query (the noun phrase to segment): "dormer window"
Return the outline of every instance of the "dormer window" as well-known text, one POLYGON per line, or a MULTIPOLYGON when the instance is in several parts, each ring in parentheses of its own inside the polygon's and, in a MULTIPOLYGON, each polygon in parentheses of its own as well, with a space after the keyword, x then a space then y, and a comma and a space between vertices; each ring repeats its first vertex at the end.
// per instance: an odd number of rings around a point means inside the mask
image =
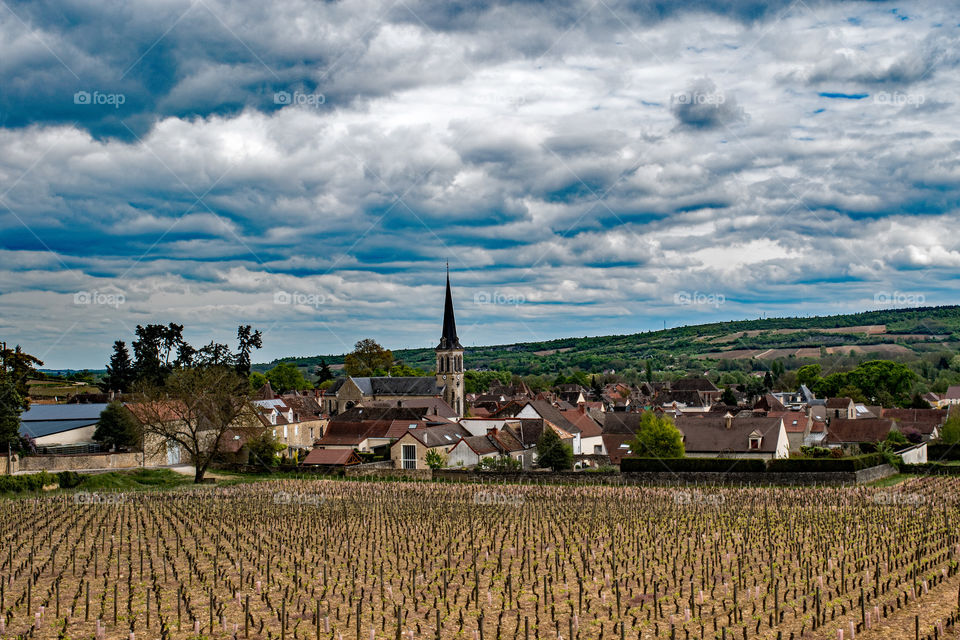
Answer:
POLYGON ((762 438, 757 436, 750 436, 750 450, 756 450, 760 449, 762 438))

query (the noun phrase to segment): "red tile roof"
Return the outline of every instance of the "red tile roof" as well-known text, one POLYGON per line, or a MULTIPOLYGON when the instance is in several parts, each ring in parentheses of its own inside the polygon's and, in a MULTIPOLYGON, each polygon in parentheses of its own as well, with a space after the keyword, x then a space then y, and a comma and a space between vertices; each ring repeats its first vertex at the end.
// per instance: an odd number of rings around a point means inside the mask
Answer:
POLYGON ((353 450, 348 449, 313 449, 304 459, 301 464, 306 465, 343 466, 359 463, 359 459, 353 450))

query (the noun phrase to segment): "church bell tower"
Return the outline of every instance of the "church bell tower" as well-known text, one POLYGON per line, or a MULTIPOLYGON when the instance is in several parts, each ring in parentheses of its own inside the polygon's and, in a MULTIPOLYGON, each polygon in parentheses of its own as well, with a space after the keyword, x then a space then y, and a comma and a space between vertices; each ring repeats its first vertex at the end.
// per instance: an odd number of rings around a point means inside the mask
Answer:
POLYGON ((463 348, 458 339, 454 314, 448 266, 447 271, 443 324, 441 339, 435 350, 436 354, 436 379, 438 387, 443 387, 443 398, 460 418, 464 415, 463 348))

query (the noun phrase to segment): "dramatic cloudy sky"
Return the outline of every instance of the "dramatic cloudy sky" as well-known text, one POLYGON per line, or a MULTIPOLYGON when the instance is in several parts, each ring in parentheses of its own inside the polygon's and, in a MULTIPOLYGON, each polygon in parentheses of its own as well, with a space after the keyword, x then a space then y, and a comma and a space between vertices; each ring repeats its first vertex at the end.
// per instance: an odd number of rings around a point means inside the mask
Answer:
POLYGON ((959 23, 951 3, 821 2, 667 2, 600 0, 535 2, 307 1, 151 0, 133 3, 0 1, 0 339, 20 343, 55 367, 102 367, 116 338, 130 339, 137 323, 180 321, 191 341, 231 340, 237 324, 249 323, 266 331, 259 358, 345 352, 358 338, 373 337, 389 347, 432 346, 439 338, 444 262, 449 260, 462 341, 467 345, 629 332, 721 319, 834 313, 897 306, 956 303, 960 267, 959 23))

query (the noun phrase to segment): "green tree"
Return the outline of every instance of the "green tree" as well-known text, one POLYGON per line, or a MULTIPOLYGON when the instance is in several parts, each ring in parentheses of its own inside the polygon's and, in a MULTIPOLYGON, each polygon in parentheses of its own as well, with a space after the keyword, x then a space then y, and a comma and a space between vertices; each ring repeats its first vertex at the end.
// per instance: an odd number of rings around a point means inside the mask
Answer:
POLYGON ((426 454, 425 461, 429 468, 433 470, 445 468, 446 464, 446 458, 440 451, 435 448, 430 448, 426 454))
POLYGON ((735 395, 732 389, 728 385, 725 389, 721 397, 721 402, 728 406, 737 406, 738 403, 735 395))
POLYGON ((917 376, 910 368, 903 364, 885 360, 876 360, 863 363, 847 375, 849 383, 860 389, 863 395, 868 399, 875 401, 888 400, 886 401, 901 407, 909 402, 912 388, 917 376))
POLYGON ((260 372, 252 372, 249 376, 249 381, 250 387, 252 392, 255 392, 262 388, 268 381, 268 379, 266 375, 260 372))
POLYGON ((11 377, 0 372, 0 450, 5 451, 11 448, 15 450, 19 449, 20 416, 24 408, 24 401, 11 377))
POLYGON ((887 434, 885 441, 891 445, 899 447, 906 446, 909 442, 906 436, 901 431, 894 429, 887 434))
POLYGON ((650 410, 642 415, 636 436, 631 442, 631 449, 634 454, 643 457, 670 458, 677 458, 684 457, 684 448, 682 435, 670 418, 665 415, 658 415, 650 410))
POLYGON ((106 367, 106 373, 99 386, 104 392, 115 391, 126 394, 135 380, 135 373, 133 363, 126 345, 124 341, 118 340, 114 344, 114 349, 109 362, 106 367))
POLYGON ((251 361, 251 353, 253 349, 258 349, 262 347, 262 332, 258 330, 254 331, 250 325, 240 325, 237 332, 238 346, 238 352, 235 358, 235 367, 238 374, 245 377, 250 375, 251 361))
POLYGON ((120 403, 115 401, 108 404, 106 408, 101 412, 98 423, 93 436, 93 440, 109 447, 119 449, 137 447, 140 443, 140 437, 139 424, 127 408, 120 403))
POLYGON ((372 339, 364 339, 357 342, 353 352, 345 356, 344 368, 347 375, 360 377, 382 375, 389 369, 393 362, 393 356, 391 351, 384 348, 372 339))
POLYGON ((564 443, 552 428, 545 426, 537 443, 537 466, 541 468, 549 468, 556 471, 573 469, 573 448, 568 444, 564 443))
POLYGON ((960 444, 960 412, 953 411, 949 418, 946 421, 940 431, 940 439, 943 443, 953 445, 960 444))
POLYGON ((292 362, 281 362, 266 373, 266 377, 269 381, 274 390, 278 393, 283 393, 294 390, 300 390, 312 388, 304 377, 300 369, 292 362))
POLYGON ((807 386, 811 391, 821 378, 822 368, 820 364, 812 364, 801 367, 797 372, 798 384, 807 386))
POLYGON ((321 358, 320 364, 316 369, 315 373, 317 376, 316 386, 318 387, 326 381, 334 379, 334 375, 326 361, 321 358))
POLYGON ((278 453, 286 449, 286 445, 277 441, 273 435, 271 430, 264 429, 247 440, 246 446, 249 452, 249 463, 268 466, 276 466, 280 461, 278 453))

